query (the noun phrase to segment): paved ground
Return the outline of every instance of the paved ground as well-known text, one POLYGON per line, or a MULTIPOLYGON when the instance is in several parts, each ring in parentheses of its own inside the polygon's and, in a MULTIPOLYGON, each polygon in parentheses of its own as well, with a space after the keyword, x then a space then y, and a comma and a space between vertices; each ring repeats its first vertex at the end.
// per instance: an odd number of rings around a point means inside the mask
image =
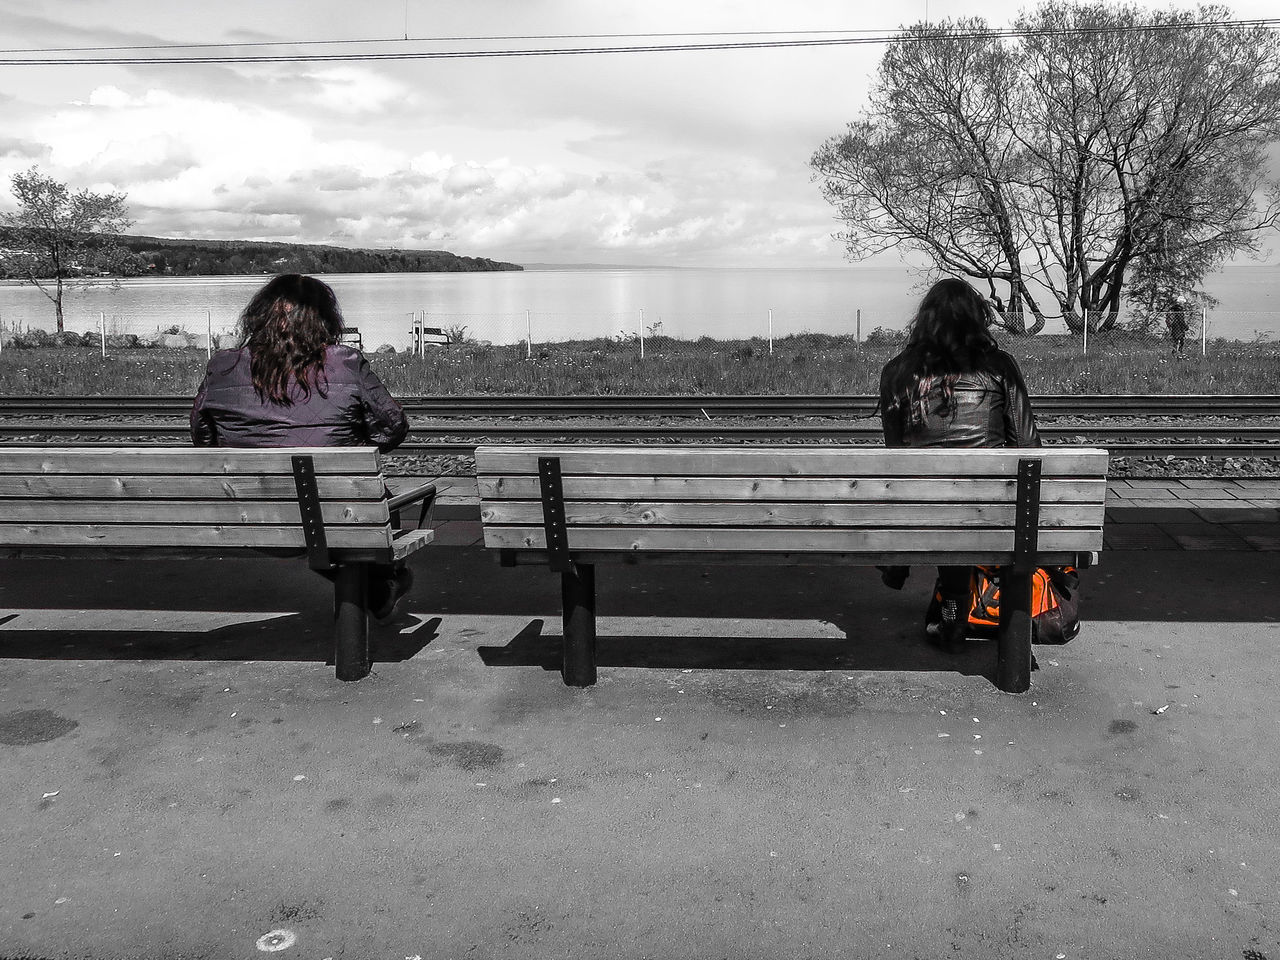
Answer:
POLYGON ((1229 517, 1188 498, 1187 515, 1116 503, 1101 564, 1086 575, 1086 633, 1066 648, 1041 648, 1030 694, 1002 695, 989 682, 990 645, 957 659, 934 652, 916 638, 928 576, 893 594, 869 570, 669 567, 600 570, 601 683, 585 691, 562 687, 555 666, 558 586, 550 572, 501 568, 473 545, 472 507, 463 484, 441 508, 441 543, 415 557, 418 584, 402 617, 376 633, 378 665, 369 680, 341 685, 326 662, 328 584, 296 562, 263 560, 111 564, 0 561, 0 640, 7 657, 0 693, 0 958, 249 958, 284 944, 280 957, 699 957, 1217 957, 1280 960, 1280 713, 1275 704, 1280 618, 1280 525, 1271 506, 1241 497, 1229 517))

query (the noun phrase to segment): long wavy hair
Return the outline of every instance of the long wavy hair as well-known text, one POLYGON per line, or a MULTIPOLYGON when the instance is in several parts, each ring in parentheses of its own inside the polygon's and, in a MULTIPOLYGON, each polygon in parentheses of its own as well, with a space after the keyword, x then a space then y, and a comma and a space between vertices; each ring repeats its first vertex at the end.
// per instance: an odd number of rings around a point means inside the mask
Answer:
POLYGON ((999 346, 988 328, 992 318, 991 308, 978 292, 962 280, 949 278, 936 282, 923 298, 909 327, 904 354, 910 361, 897 372, 896 382, 890 384, 891 404, 905 414, 905 425, 909 427, 922 423, 927 417, 929 395, 940 382, 942 394, 942 413, 954 412, 954 386, 961 374, 986 369, 999 346))
POLYGON ((297 274, 276 276, 259 290, 240 315, 241 337, 239 346, 248 348, 252 383, 261 400, 288 406, 292 404, 289 394, 290 383, 295 383, 308 398, 313 388, 324 397, 324 364, 326 347, 339 341, 344 325, 335 293, 327 284, 314 278, 297 274))

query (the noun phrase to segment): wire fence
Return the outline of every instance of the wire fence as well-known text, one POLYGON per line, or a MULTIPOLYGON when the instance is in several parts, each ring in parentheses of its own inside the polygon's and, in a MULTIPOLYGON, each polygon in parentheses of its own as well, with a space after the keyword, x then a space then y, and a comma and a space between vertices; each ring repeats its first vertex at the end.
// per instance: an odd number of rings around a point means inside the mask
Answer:
MULTIPOLYGON (((439 313, 428 310, 364 312, 349 327, 345 338, 369 352, 421 354, 434 348, 462 345, 496 345, 521 347, 530 359, 566 345, 577 349, 589 342, 629 344, 638 359, 645 359, 655 341, 690 352, 713 351, 720 342, 756 341, 767 354, 789 337, 818 334, 845 337, 858 344, 889 345, 904 340, 905 317, 868 314, 856 308, 840 315, 795 313, 767 307, 752 313, 656 313, 636 308, 610 312, 548 313, 531 310, 501 313, 439 313)), ((0 313, 0 349, 59 345, 110 349, 193 348, 209 352, 233 345, 238 338, 237 317, 224 308, 154 305, 125 311, 69 312, 59 333, 52 311, 14 317, 0 313)), ((1036 335, 1073 343, 1081 356, 1116 343, 1167 344, 1172 353, 1207 356, 1216 342, 1231 341, 1266 344, 1280 342, 1280 312, 1246 312, 1196 309, 1185 312, 1121 314, 1114 323, 1105 317, 1071 328, 1060 319, 1048 320, 1036 335)), ((1003 344, 1022 339, 998 326, 994 331, 1003 344)))
MULTIPOLYGON (((561 395, 641 393, 706 394, 824 394, 874 391, 881 365, 903 348, 903 319, 855 310, 840 316, 792 313, 776 308, 738 314, 657 314, 638 308, 593 313, 362 311, 343 338, 372 357, 390 385, 403 394, 443 395, 473 393, 561 395)), ((996 330, 1001 346, 1016 357, 1035 391, 1059 393, 1274 393, 1280 378, 1280 313, 1196 312, 1132 315, 1108 329, 1097 322, 1073 332, 1060 322, 1027 337, 996 330)), ((0 393, 47 389, 27 357, 56 347, 76 356, 77 390, 107 393, 128 389, 187 391, 197 383, 207 355, 237 343, 236 316, 229 308, 175 306, 171 309, 68 313, 61 333, 49 317, 0 318, 0 393)))

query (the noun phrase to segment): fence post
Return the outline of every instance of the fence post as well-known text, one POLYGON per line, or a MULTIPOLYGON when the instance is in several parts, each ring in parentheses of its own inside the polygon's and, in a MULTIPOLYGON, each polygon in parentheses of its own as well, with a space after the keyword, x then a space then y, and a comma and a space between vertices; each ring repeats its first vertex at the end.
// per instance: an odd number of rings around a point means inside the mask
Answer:
POLYGON ((526 358, 531 360, 532 352, 531 312, 531 311, 526 308, 526 358))
POLYGON ((211 310, 207 308, 206 312, 207 358, 211 358, 213 346, 213 339, 211 315, 211 310))
POLYGON ((768 351, 771 356, 774 352, 773 335, 773 312, 771 308, 768 311, 768 351))
POLYGON ((1088 337, 1089 328, 1088 317, 1088 313, 1087 308, 1082 308, 1081 314, 1083 321, 1083 354, 1087 357, 1088 337))
POLYGON ((643 308, 639 308, 639 333, 640 359, 643 360, 645 356, 644 327, 644 315, 643 308))
POLYGON ((100 336, 101 354, 104 360, 106 357, 106 336, 105 313, 100 311, 100 336))
POLYGON ((1202 357, 1207 356, 1207 308, 1202 304, 1201 344, 1202 346, 1202 357))
POLYGON ((861 325, 861 312, 860 308, 857 308, 856 313, 855 342, 860 345, 861 341, 860 329, 861 325))

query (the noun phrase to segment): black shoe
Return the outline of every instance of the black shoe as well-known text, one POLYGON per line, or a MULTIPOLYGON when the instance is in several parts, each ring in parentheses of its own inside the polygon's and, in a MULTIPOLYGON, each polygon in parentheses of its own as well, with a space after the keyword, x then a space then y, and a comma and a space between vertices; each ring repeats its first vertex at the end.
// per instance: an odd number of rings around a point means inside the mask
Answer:
POLYGON ((877 566, 876 569, 880 571, 882 582, 888 587, 897 591, 902 589, 910 573, 910 566, 877 566))
POLYGON ((397 569, 392 577, 374 581, 370 587, 370 613, 377 622, 385 622, 394 616, 401 601, 412 587, 414 578, 412 571, 408 566, 402 566, 397 569))
POLYGON ((955 600, 943 600, 940 609, 940 622, 926 624, 926 636, 929 642, 950 654, 961 654, 967 649, 966 620, 960 616, 959 603, 955 600))

